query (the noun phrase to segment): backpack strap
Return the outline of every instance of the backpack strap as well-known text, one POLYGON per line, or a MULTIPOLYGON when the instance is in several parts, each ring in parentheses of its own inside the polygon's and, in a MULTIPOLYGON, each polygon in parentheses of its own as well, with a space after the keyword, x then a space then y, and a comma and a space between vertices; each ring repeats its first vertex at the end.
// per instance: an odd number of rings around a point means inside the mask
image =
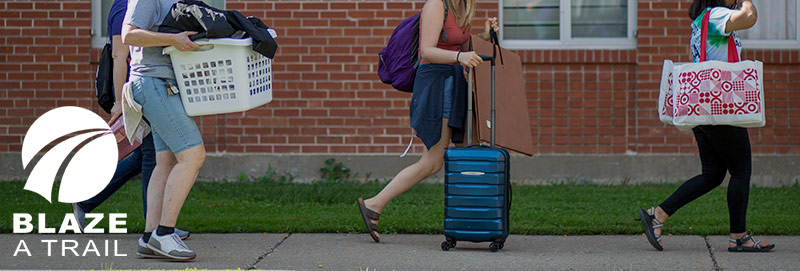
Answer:
POLYGON ((445 24, 447 20, 449 13, 449 7, 448 0, 442 0, 444 4, 445 9, 444 12, 444 16, 442 30, 440 36, 440 37, 442 41, 447 41, 448 37, 446 32, 445 29, 445 24))
MULTIPOLYGON (((444 4, 445 10, 442 28, 442 30, 440 34, 440 38, 443 42, 447 40, 447 34, 445 31, 444 24, 446 23, 448 15, 449 15, 449 5, 447 0, 442 0, 444 4)), ((413 66, 415 70, 419 66, 421 59, 415 55, 412 59, 413 66)), ((417 33, 419 33, 419 19, 418 21, 417 19, 415 28, 417 29, 417 33)), ((416 46, 419 47, 418 43, 416 46)), ((409 149, 411 144, 410 142, 409 147, 409 149)), ((379 55, 379 57, 381 57, 382 58, 383 57, 379 55)), ((407 147, 406 152, 408 149, 407 147)))

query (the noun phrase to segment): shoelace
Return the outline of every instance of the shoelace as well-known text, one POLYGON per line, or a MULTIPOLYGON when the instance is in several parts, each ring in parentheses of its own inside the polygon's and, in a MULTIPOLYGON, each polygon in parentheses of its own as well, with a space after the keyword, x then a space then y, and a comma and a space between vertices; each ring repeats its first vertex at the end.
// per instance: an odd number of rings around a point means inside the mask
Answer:
POLYGON ((189 250, 187 246, 185 244, 180 238, 177 234, 171 234, 171 238, 177 243, 179 247, 184 249, 189 250))

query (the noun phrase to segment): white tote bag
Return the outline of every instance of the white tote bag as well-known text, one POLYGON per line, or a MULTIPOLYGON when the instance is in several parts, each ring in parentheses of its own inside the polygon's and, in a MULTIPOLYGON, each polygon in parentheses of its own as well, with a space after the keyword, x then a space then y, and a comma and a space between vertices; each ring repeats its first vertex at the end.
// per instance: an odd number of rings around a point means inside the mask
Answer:
POLYGON ((677 126, 718 125, 730 125, 742 127, 763 127, 765 123, 763 84, 763 63, 758 61, 743 61, 735 63, 729 63, 718 61, 707 61, 697 63, 675 66, 673 70, 673 123, 677 126))
POLYGON ((674 125, 681 130, 687 130, 698 125, 730 125, 742 127, 761 127, 765 126, 763 79, 763 63, 756 61, 740 61, 732 36, 729 37, 729 57, 730 63, 718 61, 706 61, 706 41, 709 11, 705 13, 702 26, 700 63, 674 63, 669 60, 664 60, 658 103, 658 111, 660 120, 665 123, 674 125))
POLYGON ((674 94, 673 87, 673 73, 675 67, 687 64, 688 63, 674 63, 670 60, 665 60, 663 67, 658 102, 658 107, 659 119, 666 124, 674 125, 681 131, 689 130, 694 126, 683 126, 675 125, 674 120, 674 103, 673 98, 674 94))

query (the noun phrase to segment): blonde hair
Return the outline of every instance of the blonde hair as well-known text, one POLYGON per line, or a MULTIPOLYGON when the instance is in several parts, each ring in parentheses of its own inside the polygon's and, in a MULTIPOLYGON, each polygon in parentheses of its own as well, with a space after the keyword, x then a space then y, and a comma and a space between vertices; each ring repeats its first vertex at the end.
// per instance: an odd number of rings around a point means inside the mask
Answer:
POLYGON ((471 24, 473 18, 475 13, 476 7, 476 0, 443 0, 448 2, 449 7, 448 12, 452 13, 456 19, 463 19, 463 22, 460 23, 459 27, 464 28, 471 24), (466 11, 462 14, 459 7, 460 7, 462 1, 466 2, 466 11))

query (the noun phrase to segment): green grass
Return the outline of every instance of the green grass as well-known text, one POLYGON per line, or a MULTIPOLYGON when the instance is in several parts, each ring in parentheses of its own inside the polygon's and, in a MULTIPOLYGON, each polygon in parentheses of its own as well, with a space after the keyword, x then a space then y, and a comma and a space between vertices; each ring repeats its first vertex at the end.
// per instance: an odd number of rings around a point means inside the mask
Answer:
MULTIPOLYGON (((231 233, 235 232, 302 233, 320 232, 331 233, 365 232, 355 202, 358 197, 370 197, 379 191, 385 184, 322 181, 310 184, 304 184, 281 181, 256 180, 226 183, 220 182, 198 182, 193 188, 182 210, 178 226, 193 232, 231 233)), ((535 235, 641 234, 640 223, 633 220, 637 215, 638 209, 655 205, 666 198, 676 189, 677 185, 600 186, 595 185, 549 185, 545 186, 514 186, 511 226, 511 233, 535 235)), ((440 184, 420 184, 391 202, 381 216, 381 231, 385 233, 417 233, 434 234, 442 232, 444 186, 440 184)), ((748 230, 759 235, 800 235, 800 186, 776 188, 752 187, 748 212, 748 230)), ((684 207, 667 222, 665 233, 680 235, 723 235, 728 233, 728 215, 725 196, 726 188, 721 187, 684 207)), ((0 208, 0 232, 9 233, 12 229, 12 213, 47 213, 47 226, 58 228, 65 213, 72 212, 69 204, 57 203, 51 204, 35 193, 23 190, 24 183, 20 181, 0 182, 0 197, 6 200, 0 208)), ((95 211, 103 213, 128 213, 127 226, 129 232, 141 232, 144 226, 141 203, 140 182, 135 181, 127 184, 95 211)))

